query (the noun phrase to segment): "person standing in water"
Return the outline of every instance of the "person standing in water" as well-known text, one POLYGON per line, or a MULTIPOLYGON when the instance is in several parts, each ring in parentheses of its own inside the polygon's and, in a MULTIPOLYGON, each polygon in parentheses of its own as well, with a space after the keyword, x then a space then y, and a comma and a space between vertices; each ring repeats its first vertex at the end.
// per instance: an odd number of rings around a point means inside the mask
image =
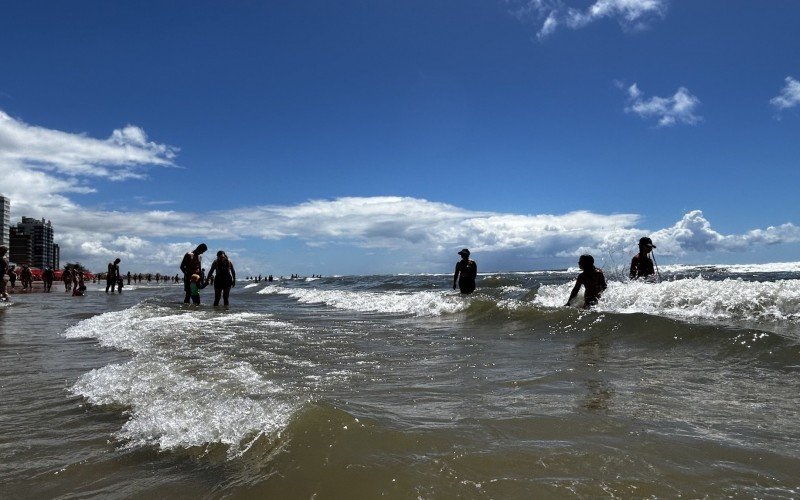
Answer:
POLYGON ((656 248, 649 237, 642 237, 639 241, 638 245, 639 249, 639 253, 632 258, 629 275, 631 279, 646 278, 655 274, 654 263, 650 256, 652 249, 656 248))
POLYGON ((122 260, 120 258, 116 258, 113 262, 108 263, 107 270, 106 283, 107 281, 105 292, 108 293, 110 288, 112 293, 113 293, 117 284, 117 280, 119 276, 119 264, 122 260))
POLYGON ((209 271, 207 281, 213 282, 215 296, 213 305, 218 307, 220 300, 220 296, 222 296, 224 306, 229 306, 229 295, 231 287, 235 286, 236 275, 234 265, 228 258, 224 251, 218 251, 216 260, 213 262, 209 271))
POLYGON ((477 275, 477 264, 469 258, 471 252, 465 248, 457 253, 463 258, 456 264, 453 280, 453 288, 454 290, 458 284, 461 294, 471 294, 476 288, 475 280, 477 275))
MULTIPOLYGON (((201 243, 191 252, 185 254, 179 268, 184 273, 184 286, 185 294, 184 303, 189 303, 191 296, 191 279, 193 275, 201 276, 202 272, 201 255, 207 250, 207 246, 205 243, 201 243)), ((199 294, 198 296, 198 304, 199 302, 199 294)), ((200 278, 198 278, 199 283, 200 278)))
POLYGON ((49 266, 44 269, 42 275, 43 283, 45 292, 50 292, 54 279, 55 275, 53 269, 49 266))
POLYGON ((606 281, 602 270, 595 268, 594 263, 594 258, 590 255, 582 255, 578 260, 579 268, 583 271, 578 277, 565 306, 569 306, 571 301, 576 297, 581 287, 585 287, 583 308, 587 309, 592 306, 596 305, 602 293, 607 287, 606 281))

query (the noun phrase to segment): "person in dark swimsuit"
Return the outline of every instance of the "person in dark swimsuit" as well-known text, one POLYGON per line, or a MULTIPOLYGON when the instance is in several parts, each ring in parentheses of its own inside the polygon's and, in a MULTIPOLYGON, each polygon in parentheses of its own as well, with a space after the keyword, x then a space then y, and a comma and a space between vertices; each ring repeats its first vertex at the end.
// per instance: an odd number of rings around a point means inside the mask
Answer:
POLYGON ((50 292, 52 285, 54 281, 55 274, 52 268, 48 266, 44 270, 42 274, 43 283, 45 292, 50 292))
POLYGON ((184 303, 189 303, 191 298, 191 277, 195 274, 202 277, 202 272, 201 255, 207 250, 207 246, 205 243, 201 243, 196 247, 194 251, 185 254, 179 268, 184 273, 184 286, 185 294, 184 303))
POLYGON ((215 295, 213 306, 218 306, 222 295, 224 306, 229 306, 229 295, 231 287, 235 286, 236 275, 234 265, 228 258, 224 251, 217 251, 217 259, 213 262, 208 274, 207 280, 213 283, 215 295), (216 271, 216 278, 214 275, 216 271))
POLYGON ((117 279, 119 275, 119 264, 122 260, 118 258, 112 262, 108 263, 107 270, 106 283, 107 281, 105 292, 108 293, 110 287, 111 293, 114 293, 115 288, 117 284, 117 279))
POLYGON ((630 279, 645 278, 655 274, 654 264, 649 255, 656 246, 654 245, 649 237, 644 237, 639 240, 639 253, 632 258, 630 269, 630 279))
POLYGON ((579 259, 579 268, 583 271, 577 278, 566 305, 569 306, 571 301, 576 297, 581 287, 585 287, 583 308, 587 309, 592 306, 596 305, 602 293, 607 287, 606 281, 602 270, 595 268, 594 263, 594 258, 590 255, 582 255, 579 259))
POLYGON ((475 290, 476 286, 475 280, 477 275, 477 265, 474 261, 469 259, 470 253, 468 249, 465 248, 457 253, 463 258, 456 265, 453 280, 453 289, 456 289, 457 284, 462 294, 470 294, 475 290))

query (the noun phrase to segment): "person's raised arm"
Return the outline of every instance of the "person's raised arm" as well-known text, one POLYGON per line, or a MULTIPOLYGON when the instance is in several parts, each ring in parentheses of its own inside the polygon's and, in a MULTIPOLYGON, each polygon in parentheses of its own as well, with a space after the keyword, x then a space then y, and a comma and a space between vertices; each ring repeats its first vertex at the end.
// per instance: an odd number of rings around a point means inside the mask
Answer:
POLYGON ((576 280, 576 282, 573 288, 565 306, 569 306, 571 301, 576 297, 581 287, 582 283, 581 276, 579 276, 576 280))

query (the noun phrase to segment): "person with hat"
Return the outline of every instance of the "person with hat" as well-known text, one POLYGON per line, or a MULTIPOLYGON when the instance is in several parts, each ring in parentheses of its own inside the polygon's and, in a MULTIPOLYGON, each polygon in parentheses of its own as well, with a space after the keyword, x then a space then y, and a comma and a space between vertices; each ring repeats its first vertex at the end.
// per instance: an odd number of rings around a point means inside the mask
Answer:
POLYGON ((642 237, 639 241, 638 245, 639 249, 639 253, 632 258, 630 269, 630 279, 645 278, 654 275, 655 273, 654 263, 650 256, 652 249, 656 248, 649 237, 642 237))
POLYGON ((453 282, 453 289, 456 289, 457 284, 462 294, 470 294, 474 291, 476 286, 475 281, 477 274, 477 265, 473 260, 469 259, 470 252, 466 247, 457 253, 463 258, 456 264, 453 282))

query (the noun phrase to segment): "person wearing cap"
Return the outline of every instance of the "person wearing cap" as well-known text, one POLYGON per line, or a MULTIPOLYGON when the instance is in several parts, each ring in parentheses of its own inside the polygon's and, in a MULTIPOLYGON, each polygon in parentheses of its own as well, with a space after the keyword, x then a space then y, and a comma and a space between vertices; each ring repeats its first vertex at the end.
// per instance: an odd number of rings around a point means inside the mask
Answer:
POLYGON ((630 279, 644 278, 655 274, 654 264, 649 255, 656 246, 654 245, 649 237, 643 237, 638 241, 639 253, 632 258, 630 269, 630 279))
POLYGON ((477 264, 469 258, 471 252, 465 248, 457 253, 463 258, 456 264, 453 282, 453 289, 455 289, 458 284, 461 294, 470 294, 474 291, 476 286, 475 281, 477 274, 477 264))

